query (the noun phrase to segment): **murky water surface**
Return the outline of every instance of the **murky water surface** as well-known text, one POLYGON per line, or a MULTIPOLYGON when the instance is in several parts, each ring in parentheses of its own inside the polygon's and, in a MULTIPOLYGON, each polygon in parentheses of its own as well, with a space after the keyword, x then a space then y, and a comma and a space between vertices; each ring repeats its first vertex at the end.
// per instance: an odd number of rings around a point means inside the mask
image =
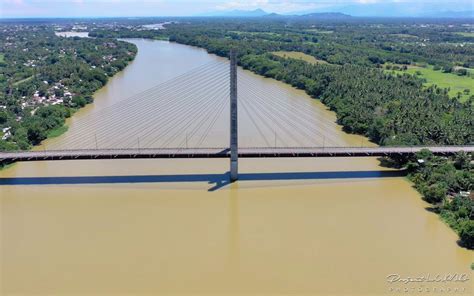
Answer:
MULTIPOLYGON (((433 214, 424 209, 428 206, 404 178, 391 176, 372 158, 337 158, 330 159, 244 159, 240 161, 241 182, 229 185, 227 181, 228 160, 122 160, 20 163, 0 173, 1 178, 21 177, 18 182, 29 185, 0 186, 0 254, 2 295, 27 294, 61 295, 150 294, 254 294, 357 295, 406 294, 403 289, 421 288, 458 288, 468 293, 474 281, 435 283, 389 283, 386 276, 397 273, 401 278, 464 272, 473 277, 469 268, 474 254, 457 246, 456 235, 433 214)), ((158 41, 134 40, 140 49, 136 59, 97 93, 95 103, 78 112, 69 122, 70 129, 65 135, 47 142, 46 146, 67 148, 84 120, 133 95, 209 62, 227 62, 200 49, 158 41)), ((364 138, 345 134, 334 124, 335 116, 320 104, 300 92, 277 82, 241 70, 238 74, 266 91, 289 94, 279 102, 309 109, 311 113, 297 114, 311 126, 321 124, 320 133, 309 140, 295 131, 296 141, 286 138, 283 127, 261 129, 270 143, 275 129, 288 146, 300 141, 308 145, 326 144, 351 146, 370 145, 364 138)), ((251 122, 249 113, 241 107, 241 142, 245 145, 267 145, 251 122)), ((223 112, 204 144, 226 145, 227 113, 223 112)), ((290 108, 274 108, 280 117, 291 116, 290 108)))

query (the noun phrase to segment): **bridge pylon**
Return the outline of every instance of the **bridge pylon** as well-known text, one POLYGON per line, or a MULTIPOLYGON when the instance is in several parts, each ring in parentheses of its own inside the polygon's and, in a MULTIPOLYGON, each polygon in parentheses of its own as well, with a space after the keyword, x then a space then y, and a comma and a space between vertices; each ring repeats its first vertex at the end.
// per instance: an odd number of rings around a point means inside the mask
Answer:
POLYGON ((231 48, 230 55, 230 181, 233 182, 238 179, 238 124, 237 101, 237 55, 235 50, 231 48))

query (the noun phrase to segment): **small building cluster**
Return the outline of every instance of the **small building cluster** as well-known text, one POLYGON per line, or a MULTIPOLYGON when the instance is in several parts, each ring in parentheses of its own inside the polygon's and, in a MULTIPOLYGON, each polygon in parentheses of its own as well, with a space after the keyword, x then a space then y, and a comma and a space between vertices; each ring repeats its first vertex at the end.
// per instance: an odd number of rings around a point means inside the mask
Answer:
POLYGON ((2 134, 3 132, 2 139, 2 140, 6 140, 11 137, 12 133, 11 135, 11 127, 6 127, 2 129, 2 134))
MULTIPOLYGON (((53 84, 49 87, 45 93, 40 93, 40 90, 35 91, 32 97, 28 98, 24 96, 22 97, 23 101, 21 105, 22 110, 28 107, 36 108, 32 112, 33 115, 37 107, 42 106, 62 104, 68 99, 72 99, 73 95, 68 89, 68 87, 63 85, 61 82, 58 82, 53 84)), ((48 81, 44 81, 45 84, 48 84, 48 81)))

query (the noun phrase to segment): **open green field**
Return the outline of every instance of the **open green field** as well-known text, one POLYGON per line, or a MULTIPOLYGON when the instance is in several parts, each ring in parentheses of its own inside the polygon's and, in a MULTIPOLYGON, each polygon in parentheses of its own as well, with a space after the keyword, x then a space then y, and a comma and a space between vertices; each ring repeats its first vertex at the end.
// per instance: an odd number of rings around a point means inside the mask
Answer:
MULTIPOLYGON (((433 70, 432 66, 426 67, 427 68, 410 66, 406 71, 402 71, 386 70, 387 72, 394 73, 407 73, 411 74, 416 75, 417 72, 421 73, 420 77, 426 79, 426 87, 435 84, 442 88, 450 88, 449 95, 455 97, 460 91, 462 94, 461 101, 466 101, 474 92, 474 78, 466 76, 459 76, 455 74, 449 73, 445 73, 438 71, 433 70), (470 89, 470 94, 465 94, 462 92, 466 89, 470 89)), ((472 73, 472 69, 469 71, 472 73)))
POLYGON ((33 79, 34 77, 34 75, 31 76, 26 78, 15 82, 11 85, 16 86, 24 82, 26 82, 33 79))
POLYGON ((392 36, 402 38, 406 38, 411 39, 409 38, 416 39, 418 38, 418 36, 407 34, 390 34, 390 36, 392 36))
POLYGON ((331 34, 335 31, 325 30, 313 29, 309 29, 305 31, 309 32, 323 34, 331 34))
POLYGON ((169 37, 165 36, 157 36, 153 37, 154 40, 169 41, 169 37))
POLYGON ((4 54, 0 53, 0 63, 3 63, 4 61, 4 54))
POLYGON ((273 32, 257 32, 239 31, 229 31, 229 33, 233 33, 241 35, 260 35, 277 36, 281 36, 281 34, 273 32))
POLYGON ((314 57, 301 52, 282 51, 278 51, 276 52, 272 52, 274 55, 285 58, 289 58, 302 60, 312 64, 329 64, 325 61, 317 59, 314 57))
POLYGON ((456 34, 466 37, 474 37, 474 32, 456 32, 456 34))
POLYGON ((68 126, 66 125, 64 125, 62 126, 52 130, 48 133, 47 138, 54 138, 59 136, 63 134, 68 130, 68 126))

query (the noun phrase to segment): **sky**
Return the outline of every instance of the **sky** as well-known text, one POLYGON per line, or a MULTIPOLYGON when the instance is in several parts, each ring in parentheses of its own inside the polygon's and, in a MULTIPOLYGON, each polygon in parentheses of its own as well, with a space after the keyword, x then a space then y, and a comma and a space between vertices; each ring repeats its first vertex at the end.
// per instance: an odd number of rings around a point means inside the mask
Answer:
POLYGON ((427 11, 432 12, 473 10, 474 0, 240 0, 206 0, 202 1, 184 0, 0 0, 0 18, 43 17, 116 17, 139 16, 194 16, 212 12, 238 9, 243 10, 251 10, 260 8, 268 12, 287 14, 297 12, 316 12, 339 11, 355 15, 368 15, 373 16, 378 14, 400 16, 413 16, 422 15, 427 11))

